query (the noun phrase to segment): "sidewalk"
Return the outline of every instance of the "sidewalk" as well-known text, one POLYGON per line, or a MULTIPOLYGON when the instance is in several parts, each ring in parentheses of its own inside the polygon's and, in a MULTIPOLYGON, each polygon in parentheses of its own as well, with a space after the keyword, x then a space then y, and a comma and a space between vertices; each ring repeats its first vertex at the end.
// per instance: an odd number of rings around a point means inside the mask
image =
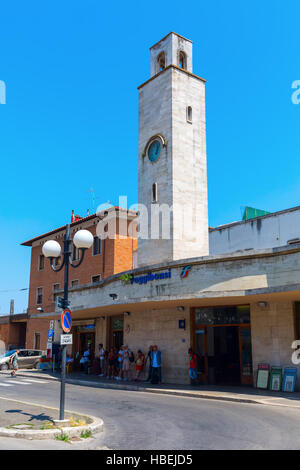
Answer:
MULTIPOLYGON (((260 390, 255 388, 242 386, 224 386, 202 385, 198 386, 171 384, 154 385, 144 382, 137 383, 133 381, 123 382, 101 378, 95 375, 88 375, 78 372, 74 372, 66 375, 66 382, 70 384, 87 386, 99 388, 120 390, 135 391, 151 393, 164 394, 194 398, 211 399, 236 402, 257 404, 273 406, 286 406, 300 409, 300 392, 289 393, 264 390, 260 390)), ((23 377, 32 377, 58 381, 60 380, 60 373, 30 369, 23 369, 18 371, 18 376, 23 377)), ((8 375, 9 371, 1 371, 0 375, 8 375)))

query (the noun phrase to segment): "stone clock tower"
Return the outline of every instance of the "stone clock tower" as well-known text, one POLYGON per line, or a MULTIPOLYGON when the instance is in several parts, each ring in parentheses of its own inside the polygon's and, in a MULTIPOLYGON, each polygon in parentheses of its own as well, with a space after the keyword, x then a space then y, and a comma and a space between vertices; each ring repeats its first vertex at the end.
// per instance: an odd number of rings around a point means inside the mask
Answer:
POLYGON ((192 42, 175 33, 171 32, 150 49, 151 67, 151 78, 139 87, 139 208, 140 216, 139 225, 140 237, 138 243, 138 265, 142 266, 182 259, 209 255, 208 238, 207 179, 206 155, 205 80, 193 74, 192 65, 192 42))

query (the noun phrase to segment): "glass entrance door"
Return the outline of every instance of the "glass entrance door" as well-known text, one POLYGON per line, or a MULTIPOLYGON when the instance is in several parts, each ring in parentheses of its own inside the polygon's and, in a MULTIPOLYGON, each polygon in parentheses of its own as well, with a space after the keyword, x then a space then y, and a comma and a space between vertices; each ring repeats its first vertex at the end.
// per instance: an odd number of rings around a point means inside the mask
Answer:
POLYGON ((240 326, 239 329, 240 356, 241 384, 253 384, 252 356, 251 335, 251 330, 249 326, 240 326))
POLYGON ((208 373, 207 350, 207 345, 206 328, 200 328, 195 330, 195 352, 198 358, 197 365, 198 379, 199 377, 200 382, 207 382, 208 377, 208 373))

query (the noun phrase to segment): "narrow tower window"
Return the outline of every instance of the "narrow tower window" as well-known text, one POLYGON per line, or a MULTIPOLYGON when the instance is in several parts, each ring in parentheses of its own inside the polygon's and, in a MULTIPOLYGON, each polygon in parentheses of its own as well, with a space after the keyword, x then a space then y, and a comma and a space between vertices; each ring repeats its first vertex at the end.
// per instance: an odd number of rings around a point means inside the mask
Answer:
POLYGON ((152 202, 155 203, 158 201, 158 194, 157 187, 157 183, 154 183, 152 186, 152 202))
POLYGON ((179 54, 179 67, 183 69, 186 69, 186 54, 184 52, 180 51, 179 54))
POLYGON ((193 107, 189 106, 187 108, 187 117, 186 115, 187 122, 193 123, 192 122, 192 108, 193 107))
POLYGON ((157 62, 157 73, 165 69, 165 65, 166 61, 165 58, 165 54, 166 53, 162 52, 158 55, 157 62))

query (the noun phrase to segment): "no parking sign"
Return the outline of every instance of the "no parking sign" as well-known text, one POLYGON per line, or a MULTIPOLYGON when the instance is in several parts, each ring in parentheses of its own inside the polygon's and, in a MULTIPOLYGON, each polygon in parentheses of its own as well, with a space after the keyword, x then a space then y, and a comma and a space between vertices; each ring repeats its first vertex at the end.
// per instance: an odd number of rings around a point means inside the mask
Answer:
POLYGON ((65 333, 69 333, 71 330, 72 322, 71 311, 68 309, 66 309, 62 312, 61 317, 61 326, 63 330, 65 333))

